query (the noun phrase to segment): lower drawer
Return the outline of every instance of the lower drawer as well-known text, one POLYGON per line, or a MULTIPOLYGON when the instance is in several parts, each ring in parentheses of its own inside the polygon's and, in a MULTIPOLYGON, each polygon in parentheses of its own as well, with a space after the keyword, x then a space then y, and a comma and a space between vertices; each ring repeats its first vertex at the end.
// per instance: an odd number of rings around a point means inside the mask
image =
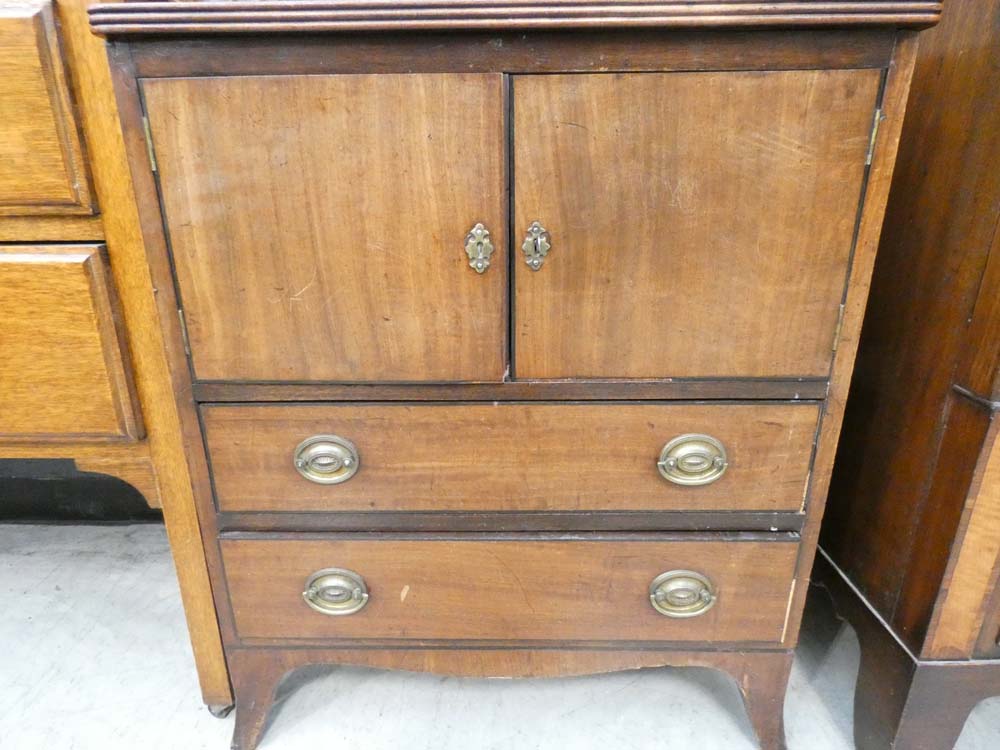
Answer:
POLYGON ((796 535, 612 535, 488 537, 475 535, 428 538, 346 535, 275 536, 246 534, 222 539, 221 548, 237 632, 242 640, 412 639, 417 640, 743 642, 778 644, 782 639, 798 548, 796 535))
POLYGON ((91 244, 66 245, 0 245, 0 437, 27 440, 136 439, 142 436, 110 273, 103 247, 91 244))

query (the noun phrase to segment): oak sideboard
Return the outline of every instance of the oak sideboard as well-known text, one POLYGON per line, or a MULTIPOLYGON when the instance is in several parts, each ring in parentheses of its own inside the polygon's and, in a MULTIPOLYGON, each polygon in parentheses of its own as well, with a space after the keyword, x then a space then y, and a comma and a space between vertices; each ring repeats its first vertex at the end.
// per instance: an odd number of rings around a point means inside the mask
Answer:
MULTIPOLYGON (((204 699, 211 706, 230 706, 232 699, 177 414, 157 314, 104 43, 90 32, 86 9, 93 0, 0 0, 0 472, 4 477, 67 478, 97 474, 112 476, 134 487, 151 507, 162 507, 176 567, 204 699)), ((10 497, 0 486, 0 503, 7 509, 10 497)))

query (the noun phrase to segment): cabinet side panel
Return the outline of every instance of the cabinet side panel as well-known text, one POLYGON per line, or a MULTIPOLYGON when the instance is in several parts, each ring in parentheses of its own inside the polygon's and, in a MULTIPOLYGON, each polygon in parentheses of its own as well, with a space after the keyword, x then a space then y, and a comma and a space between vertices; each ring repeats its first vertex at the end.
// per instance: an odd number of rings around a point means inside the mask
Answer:
MULTIPOLYGON (((823 538, 824 548, 887 620, 893 621, 904 587, 918 582, 904 575, 927 542, 924 518, 930 511, 927 494, 938 459, 946 416, 945 409, 967 321, 972 312, 1000 207, 1000 131, 995 114, 1000 107, 1000 70, 991 58, 1000 38, 1000 1, 951 3, 941 25, 920 35, 921 47, 896 176, 882 239, 823 538)), ((918 652, 936 592, 925 588, 927 599, 909 612, 922 612, 923 621, 896 622, 912 649, 918 652)), ((964 489, 936 501, 951 503, 956 522, 964 499, 964 489)), ((947 546, 955 529, 939 527, 947 546)), ((943 567, 932 576, 940 583, 943 567)))
MULTIPOLYGON (((940 593, 922 657, 932 659, 962 659, 971 656, 978 636, 986 617, 991 592, 996 582, 997 564, 1000 550, 1000 443, 997 439, 1000 428, 1000 421, 995 418, 991 422, 974 473, 945 576, 946 583, 940 593)), ((956 492, 955 483, 949 483, 946 492, 956 492)), ((993 631, 993 645, 995 650, 997 633, 993 631)), ((968 446, 974 455, 975 445, 968 446)))

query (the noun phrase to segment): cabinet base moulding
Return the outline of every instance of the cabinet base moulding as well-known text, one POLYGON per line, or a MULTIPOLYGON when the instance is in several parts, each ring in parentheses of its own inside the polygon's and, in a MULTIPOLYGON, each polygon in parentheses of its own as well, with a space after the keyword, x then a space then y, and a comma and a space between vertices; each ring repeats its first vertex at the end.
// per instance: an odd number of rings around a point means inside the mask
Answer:
POLYGON ((822 553, 818 558, 812 580, 828 592, 838 614, 855 629, 860 644, 861 656, 854 705, 854 741, 858 750, 940 750, 954 747, 971 711, 980 701, 1000 693, 1000 661, 990 660, 948 661, 931 661, 918 658, 907 649, 857 590, 850 585, 839 570, 822 553))

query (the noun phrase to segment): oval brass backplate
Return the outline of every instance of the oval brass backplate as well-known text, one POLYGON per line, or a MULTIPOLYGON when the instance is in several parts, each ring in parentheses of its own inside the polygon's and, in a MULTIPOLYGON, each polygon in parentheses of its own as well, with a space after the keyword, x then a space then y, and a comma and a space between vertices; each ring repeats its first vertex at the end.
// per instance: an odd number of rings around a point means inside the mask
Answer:
POLYGON ((692 433, 679 436, 668 442, 662 450, 657 465, 660 474, 669 481, 680 485, 693 486, 709 484, 719 479, 725 472, 728 467, 727 453, 722 443, 710 435, 692 433))
POLYGON ((315 435, 305 440, 297 446, 293 456, 293 462, 297 471, 309 481, 320 484, 335 484, 347 481, 359 470, 360 457, 356 447, 351 441, 336 435, 315 435))
POLYGON ((364 579, 358 574, 350 570, 337 568, 328 568, 313 573, 307 580, 302 595, 304 600, 312 609, 323 614, 336 616, 353 614, 363 608, 369 600, 369 594, 364 579))
POLYGON ((704 614, 714 605, 717 599, 717 593, 710 579, 701 573, 688 570, 674 570, 660 574, 651 582, 649 590, 650 601, 655 610, 666 616, 674 618, 689 618, 704 614))

